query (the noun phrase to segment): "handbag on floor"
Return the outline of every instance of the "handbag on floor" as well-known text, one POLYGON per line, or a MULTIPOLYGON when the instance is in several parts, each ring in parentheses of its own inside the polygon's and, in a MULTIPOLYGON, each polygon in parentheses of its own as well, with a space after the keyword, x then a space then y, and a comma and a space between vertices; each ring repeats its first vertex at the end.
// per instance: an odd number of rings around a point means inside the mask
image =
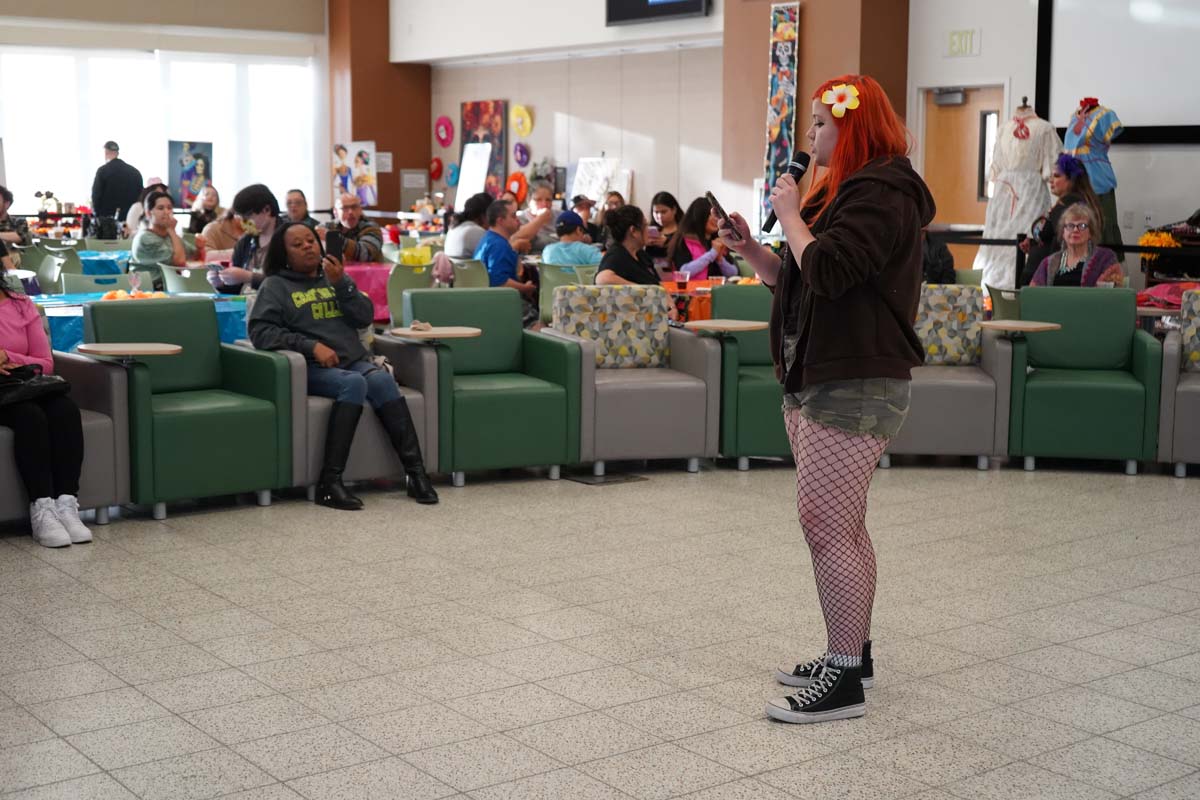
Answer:
POLYGON ((4 406, 64 394, 70 391, 70 383, 59 375, 44 375, 39 365, 21 365, 8 370, 8 374, 0 374, 0 406, 4 406))

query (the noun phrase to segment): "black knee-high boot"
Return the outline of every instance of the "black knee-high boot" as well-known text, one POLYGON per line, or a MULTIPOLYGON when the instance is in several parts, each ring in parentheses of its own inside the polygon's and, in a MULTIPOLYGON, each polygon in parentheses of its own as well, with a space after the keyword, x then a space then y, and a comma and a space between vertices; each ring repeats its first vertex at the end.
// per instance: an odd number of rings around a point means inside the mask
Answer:
POLYGON ((376 411, 404 467, 407 477, 407 494, 422 504, 438 504, 439 498, 424 468, 418 437, 406 402, 403 397, 386 404, 376 411))
POLYGON ((318 504, 342 510, 357 510, 363 507, 362 501, 348 490, 342 482, 342 476, 350 451, 353 439, 363 408, 360 404, 335 402, 331 411, 327 431, 323 464, 316 492, 316 500, 318 504))

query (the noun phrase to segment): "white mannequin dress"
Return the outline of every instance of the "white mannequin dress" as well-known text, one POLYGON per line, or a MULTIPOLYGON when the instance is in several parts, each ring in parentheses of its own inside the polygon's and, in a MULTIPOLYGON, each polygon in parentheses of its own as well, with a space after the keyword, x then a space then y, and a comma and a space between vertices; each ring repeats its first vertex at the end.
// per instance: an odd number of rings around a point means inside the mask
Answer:
MULTIPOLYGON (((1056 159, 1063 146, 1053 126, 1030 111, 1020 111, 999 129, 988 178, 996 186, 987 208, 984 238, 1014 238, 1020 233, 1028 233, 1033 222, 1050 208, 1051 200, 1046 183, 1053 171, 1056 159)), ((982 245, 975 259, 974 269, 983 271, 983 283, 998 288, 1014 288, 1016 260, 1015 247, 982 245)))

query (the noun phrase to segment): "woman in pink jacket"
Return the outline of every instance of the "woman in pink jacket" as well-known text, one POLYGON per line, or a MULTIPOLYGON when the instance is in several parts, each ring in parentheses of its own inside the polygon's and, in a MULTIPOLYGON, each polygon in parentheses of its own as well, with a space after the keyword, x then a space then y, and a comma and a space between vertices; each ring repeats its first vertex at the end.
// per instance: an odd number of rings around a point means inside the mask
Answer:
MULTIPOLYGON (((80 411, 67 395, 57 396, 0 406, 0 425, 12 429, 16 467, 31 501, 30 512, 33 539, 44 547, 59 547, 92 541, 92 534, 80 519, 77 496, 83 455, 83 440, 80 411)), ((40 366, 44 375, 53 373, 53 360, 50 345, 36 306, 28 297, 13 291, 0 281, 0 374, 7 375, 13 368, 30 364, 40 366)))

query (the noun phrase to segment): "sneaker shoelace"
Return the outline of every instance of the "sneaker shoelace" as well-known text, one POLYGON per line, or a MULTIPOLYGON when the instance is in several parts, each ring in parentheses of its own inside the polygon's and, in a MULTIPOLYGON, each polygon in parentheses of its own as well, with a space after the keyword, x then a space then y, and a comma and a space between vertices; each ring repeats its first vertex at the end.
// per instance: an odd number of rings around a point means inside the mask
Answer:
POLYGON ((797 692, 794 696, 801 705, 808 705, 819 700, 834 687, 841 673, 841 669, 831 665, 826 661, 821 663, 819 670, 813 676, 814 682, 807 687, 797 692))
POLYGON ((792 674, 796 676, 812 676, 825 662, 827 658, 827 653, 821 656, 797 665, 792 674))

